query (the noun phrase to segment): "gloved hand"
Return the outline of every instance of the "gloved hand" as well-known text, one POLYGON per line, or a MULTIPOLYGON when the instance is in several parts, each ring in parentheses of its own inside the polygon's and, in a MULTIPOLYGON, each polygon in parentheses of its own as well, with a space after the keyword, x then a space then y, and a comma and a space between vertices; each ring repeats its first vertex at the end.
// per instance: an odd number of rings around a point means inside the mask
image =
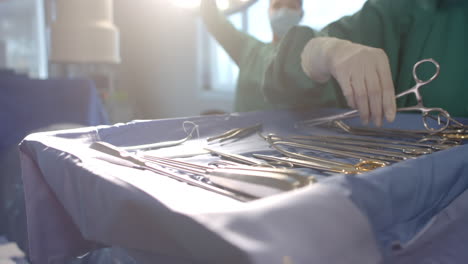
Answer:
POLYGON ((348 103, 351 108, 358 109, 362 122, 367 124, 371 118, 376 126, 381 126, 384 114, 386 119, 390 122, 394 120, 396 113, 396 105, 395 92, 388 58, 383 50, 358 44, 345 40, 327 37, 314 38, 307 43, 302 53, 301 58, 302 67, 304 71, 311 79, 320 83, 327 82, 332 75, 337 80, 348 103))

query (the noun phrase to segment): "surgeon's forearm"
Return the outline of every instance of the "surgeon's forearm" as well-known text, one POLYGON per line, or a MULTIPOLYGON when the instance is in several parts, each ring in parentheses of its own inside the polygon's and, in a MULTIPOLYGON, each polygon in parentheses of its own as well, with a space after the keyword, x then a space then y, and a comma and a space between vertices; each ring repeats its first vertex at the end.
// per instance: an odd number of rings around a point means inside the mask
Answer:
POLYGON ((326 70, 325 59, 321 51, 321 47, 324 41, 322 38, 314 38, 309 41, 304 49, 301 54, 301 65, 302 69, 307 76, 316 81, 322 83, 328 81, 330 78, 330 74, 326 70))
POLYGON ((240 60, 242 48, 245 43, 245 39, 244 34, 238 31, 225 17, 222 13, 220 13, 216 5, 216 0, 202 0, 200 5, 202 18, 208 30, 226 51, 233 60, 238 64, 240 60))
POLYGON ((304 72, 308 76, 313 80, 320 83, 325 83, 330 79, 331 75, 329 68, 329 53, 333 51, 343 40, 338 40, 334 38, 326 37, 319 37, 317 38, 312 38, 306 45, 301 55, 301 65, 304 72))
POLYGON ((228 32, 229 31, 236 31, 236 30, 218 9, 215 0, 202 0, 201 3, 200 9, 203 21, 209 32, 217 39, 223 40, 228 32))

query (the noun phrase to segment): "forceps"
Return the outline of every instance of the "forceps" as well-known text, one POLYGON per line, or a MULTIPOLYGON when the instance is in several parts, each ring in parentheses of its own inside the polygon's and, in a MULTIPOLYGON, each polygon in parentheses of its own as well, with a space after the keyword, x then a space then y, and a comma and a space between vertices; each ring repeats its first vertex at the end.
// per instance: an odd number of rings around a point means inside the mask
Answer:
MULTIPOLYGON (((440 66, 433 58, 429 58, 417 62, 413 67, 413 77, 416 83, 413 87, 396 95, 396 98, 400 98, 409 94, 414 94, 416 98, 417 102, 414 106, 397 108, 397 111, 419 111, 422 115, 424 127, 431 132, 440 132, 446 129, 453 120, 448 112, 441 108, 429 108, 424 106, 422 97, 419 90, 423 86, 428 84, 438 77, 440 70, 440 66), (436 67, 436 71, 430 79, 424 81, 419 78, 417 74, 417 70, 420 65, 427 62, 432 64, 436 67), (438 127, 432 127, 426 118, 433 118, 431 114, 436 114, 438 122, 438 127), (440 120, 445 118, 444 123, 440 120)), ((345 119, 359 116, 358 110, 353 110, 340 114, 308 120, 301 122, 300 124, 308 126, 313 126, 322 124, 337 120, 345 119)))

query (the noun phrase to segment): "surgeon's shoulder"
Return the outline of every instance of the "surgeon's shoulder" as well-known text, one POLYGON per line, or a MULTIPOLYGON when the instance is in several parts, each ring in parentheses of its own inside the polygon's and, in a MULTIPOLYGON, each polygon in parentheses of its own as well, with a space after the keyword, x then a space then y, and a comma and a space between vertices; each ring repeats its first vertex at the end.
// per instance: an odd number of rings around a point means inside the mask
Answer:
POLYGON ((425 1, 434 1, 432 0, 368 0, 365 4, 365 6, 368 5, 387 13, 390 15, 394 16, 398 16, 412 11, 415 5, 425 1))
POLYGON ((319 34, 316 31, 309 27, 303 26, 296 26, 290 30, 280 42, 278 52, 281 53, 302 52, 303 48, 310 39, 315 37, 319 34))
POLYGON ((304 48, 310 39, 315 37, 319 34, 314 30, 308 27, 298 26, 291 29, 281 41, 278 48, 275 58, 274 62, 277 69, 291 76, 304 75, 300 64, 301 58, 301 54, 304 48))
POLYGON ((291 34, 297 34, 305 36, 314 36, 316 33, 317 32, 313 29, 307 26, 295 26, 297 27, 293 27, 291 31, 294 32, 291 34))
POLYGON ((305 40, 309 40, 312 38, 317 36, 318 32, 315 30, 309 27, 305 26, 297 26, 293 28, 292 28, 285 37, 284 39, 286 40, 293 41, 302 42, 305 40))

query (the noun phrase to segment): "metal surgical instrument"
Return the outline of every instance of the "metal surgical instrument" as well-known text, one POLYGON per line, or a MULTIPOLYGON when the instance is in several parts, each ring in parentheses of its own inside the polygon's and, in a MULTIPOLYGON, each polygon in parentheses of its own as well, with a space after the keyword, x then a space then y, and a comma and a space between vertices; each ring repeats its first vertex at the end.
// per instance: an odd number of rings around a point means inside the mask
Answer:
MULTIPOLYGON (((105 142, 93 142, 90 147, 91 148, 121 159, 131 163, 137 166, 129 166, 129 167, 149 170, 193 185, 238 199, 233 193, 223 189, 217 188, 216 186, 222 187, 232 191, 252 197, 260 198, 295 189, 305 186, 311 183, 310 178, 302 177, 299 172, 283 169, 274 171, 266 169, 250 169, 234 167, 215 168, 194 164, 146 155, 142 158, 126 151, 122 150, 117 147, 105 142), (164 167, 173 169, 205 178, 215 185, 215 186, 173 172, 164 168, 164 167), (158 167, 151 166, 157 163, 158 167)), ((120 163, 119 165, 125 165, 120 163)))
POLYGON ((185 130, 185 124, 189 123, 194 125, 192 129, 187 135, 186 137, 179 140, 172 141, 168 141, 155 143, 139 145, 134 146, 120 147, 122 149, 126 151, 132 151, 130 152, 137 151, 150 150, 169 147, 176 146, 181 144, 187 141, 192 138, 194 132, 197 131, 198 134, 198 125, 194 124, 194 123, 189 121, 185 121, 183 124, 184 131, 185 130))
MULTIPOLYGON (((425 59, 417 62, 413 67, 413 77, 416 83, 413 87, 396 95, 396 98, 400 98, 409 94, 414 94, 416 98, 417 102, 415 106, 397 108, 397 111, 419 111, 422 115, 424 127, 431 132, 440 132, 448 128, 452 119, 447 111, 441 108, 428 108, 424 106, 422 97, 419 90, 423 86, 428 84, 438 77, 440 70, 440 65, 433 59, 425 59), (424 81, 419 78, 417 74, 417 70, 420 65, 427 62, 432 64, 436 67, 436 71, 430 79, 424 81), (428 121, 428 117, 437 112, 438 127, 432 127, 428 121), (446 120, 441 121, 442 117, 446 120)), ((303 121, 299 124, 309 126, 313 126, 322 124, 337 120, 345 119, 355 117, 359 115, 358 110, 352 110, 347 112, 340 114, 319 118, 303 121)))
POLYGON ((406 154, 415 155, 422 155, 429 154, 433 153, 433 149, 427 147, 423 148, 423 147, 410 146, 407 144, 399 144, 382 140, 379 142, 371 139, 367 139, 352 137, 325 136, 324 136, 290 136, 291 140, 299 140, 298 142, 316 141, 326 143, 336 143, 348 145, 361 146, 372 148, 383 149, 391 149, 400 151, 406 154))
MULTIPOLYGON (((264 162, 255 160, 254 166, 246 166, 245 163, 243 164, 232 162, 212 162, 205 166, 176 160, 167 158, 152 156, 154 155, 143 155, 143 158, 155 162, 155 161, 163 163, 171 167, 182 169, 186 167, 190 167, 198 169, 204 171, 214 169, 209 165, 213 165, 219 168, 225 168, 243 170, 257 171, 278 173, 287 175, 294 178, 299 181, 303 184, 307 184, 315 181, 315 177, 311 175, 304 175, 296 171, 290 169, 284 168, 278 168, 271 166, 257 166, 258 164, 265 165, 263 164, 270 165, 264 162)), ((240 155, 237 155, 243 158, 247 158, 240 155)))
POLYGON ((222 151, 216 150, 209 148, 203 148, 213 154, 215 154, 232 161, 253 166, 257 166, 272 167, 271 165, 262 161, 237 154, 229 153, 222 151))
MULTIPOLYGON (((375 160, 362 159, 353 154, 353 157, 362 160, 356 164, 351 164, 343 162, 335 161, 313 156, 308 155, 300 153, 289 151, 278 146, 271 138, 274 135, 270 135, 267 137, 262 136, 270 145, 270 146, 276 150, 280 153, 290 158, 296 159, 309 162, 309 166, 316 166, 315 169, 349 174, 354 174, 369 171, 378 168, 386 166, 388 163, 375 160)), ((289 161, 285 160, 281 160, 287 162, 289 161)), ((254 156, 258 157, 258 155, 254 155, 254 156)))
POLYGON ((359 169, 349 164, 341 164, 340 166, 322 163, 317 163, 319 162, 314 161, 299 159, 288 157, 279 157, 267 155, 259 154, 253 154, 254 157, 268 161, 279 162, 287 162, 299 167, 309 168, 324 171, 340 173, 349 174, 355 174, 360 173, 359 169))
POLYGON ((215 136, 207 138, 207 141, 210 142, 216 141, 223 142, 232 139, 239 139, 243 137, 245 137, 258 131, 262 129, 262 123, 261 125, 260 123, 253 126, 248 127, 244 128, 235 128, 227 131, 217 136, 215 136))
POLYGON ((161 166, 168 167, 196 175, 208 178, 213 183, 241 192, 257 197, 263 197, 305 186, 315 182, 315 178, 311 175, 305 175, 294 170, 245 166, 238 166, 212 167, 199 165, 165 158, 157 157, 150 155, 144 155, 143 157, 150 162, 157 164, 161 166))
POLYGON ((280 141, 273 141, 272 144, 277 146, 278 145, 286 146, 303 149, 321 152, 328 153, 337 156, 347 158, 353 158, 363 160, 367 160, 381 162, 395 162, 407 159, 407 157, 403 157, 399 155, 392 156, 381 153, 377 153, 368 149, 364 150, 364 148, 357 148, 359 147, 350 148, 342 146, 329 144, 322 144, 324 145, 316 144, 317 145, 297 143, 292 141, 280 141))
MULTIPOLYGON (((389 130, 385 129, 370 128, 358 127, 358 128, 349 126, 340 120, 335 120, 337 121, 333 121, 333 126, 342 130, 350 134, 362 136, 382 137, 391 138, 401 139, 403 138, 407 139, 416 140, 416 142, 411 142, 411 145, 417 146, 421 144, 420 146, 428 146, 436 150, 442 150, 450 148, 457 145, 461 145, 461 140, 457 139, 452 139, 440 137, 436 135, 428 134, 424 135, 419 133, 415 134, 412 133, 413 131, 400 130, 394 129, 389 130), (429 144, 429 142, 434 142, 433 144, 429 144)), ((410 143, 410 141, 398 141, 402 143, 405 142, 410 143)))
POLYGON ((93 149, 110 155, 118 159, 110 159, 106 157, 97 157, 100 159, 114 164, 128 167, 138 169, 151 171, 158 174, 169 177, 176 180, 187 183, 194 186, 217 193, 244 202, 249 201, 254 198, 250 196, 241 195, 235 192, 229 191, 210 184, 174 173, 166 169, 162 168, 157 168, 149 164, 144 160, 140 158, 135 155, 121 149, 108 143, 102 142, 93 142, 89 147, 93 149))
MULTIPOLYGON (((411 158, 415 158, 415 154, 413 154, 402 152, 386 150, 379 148, 374 147, 376 146, 366 146, 362 144, 346 144, 346 142, 334 142, 322 140, 320 141, 315 140, 293 139, 286 139, 292 142, 302 144, 310 146, 324 147, 328 147, 332 149, 335 149, 349 151, 365 153, 377 155, 387 156, 390 160, 394 161, 405 160, 411 158)), ((397 149, 400 151, 402 149, 397 149)))

